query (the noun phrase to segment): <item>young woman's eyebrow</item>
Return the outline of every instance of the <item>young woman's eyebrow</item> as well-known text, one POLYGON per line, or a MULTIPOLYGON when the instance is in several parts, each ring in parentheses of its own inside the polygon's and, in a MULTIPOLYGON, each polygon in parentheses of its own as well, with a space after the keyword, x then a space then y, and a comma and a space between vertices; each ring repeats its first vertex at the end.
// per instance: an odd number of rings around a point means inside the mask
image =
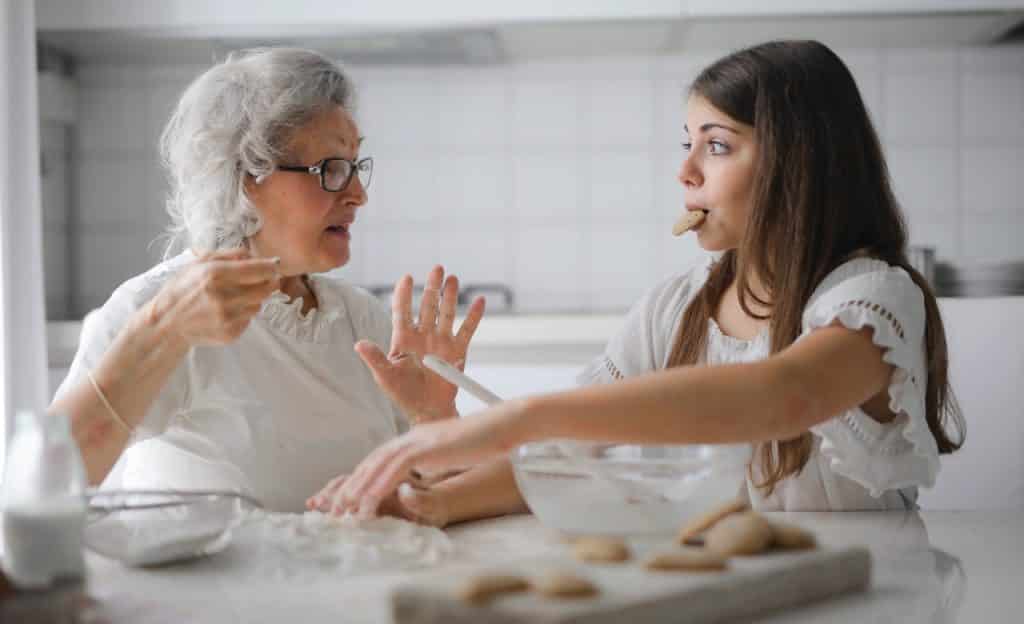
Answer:
MULTIPOLYGON (((731 132, 735 134, 740 134, 737 130, 731 127, 724 125, 716 123, 707 123, 700 126, 700 132, 706 132, 713 128, 719 128, 731 132)), ((684 131, 689 133, 688 127, 684 124, 684 131)))

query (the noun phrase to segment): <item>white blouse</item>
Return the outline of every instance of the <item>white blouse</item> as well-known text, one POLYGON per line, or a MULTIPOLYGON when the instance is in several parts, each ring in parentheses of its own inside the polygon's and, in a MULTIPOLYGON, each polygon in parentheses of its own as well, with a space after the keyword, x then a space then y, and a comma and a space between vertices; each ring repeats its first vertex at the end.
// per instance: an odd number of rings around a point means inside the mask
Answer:
MULTIPOLYGON (((854 330, 872 326, 874 342, 885 350, 884 359, 895 367, 888 389, 890 410, 898 416, 889 423, 879 423, 856 406, 812 428, 814 450, 802 471, 779 482, 770 496, 754 486, 748 475, 746 484, 736 484, 758 510, 874 510, 914 508, 918 486, 932 487, 939 468, 938 448, 925 420, 926 369, 924 335, 926 317, 922 292, 904 270, 875 259, 859 258, 844 263, 826 277, 812 295, 804 311, 801 338, 836 321, 854 330)), ((589 364, 580 375, 581 384, 605 383, 665 367, 683 311, 706 281, 715 259, 709 256, 688 272, 665 281, 642 298, 629 313, 622 329, 609 343, 604 355, 589 364)), ((711 318, 704 362, 710 365, 758 361, 770 356, 770 338, 767 329, 750 341, 725 335, 711 318)), ((759 477, 759 462, 754 459, 754 477, 759 477)))
MULTIPOLYGON (((303 511, 305 499, 319 490, 329 479, 351 470, 375 447, 409 428, 405 416, 379 389, 352 346, 360 339, 370 339, 386 350, 390 342, 391 324, 388 309, 369 293, 327 276, 313 275, 308 279, 319 305, 303 317, 301 299, 291 300, 279 291, 271 295, 241 337, 231 345, 192 347, 131 436, 130 445, 102 487, 155 488, 231 488, 249 491, 274 511, 303 511)), ((187 251, 122 284, 99 310, 86 317, 76 357, 56 396, 83 382, 133 313, 146 303, 175 273, 196 257, 187 251)))

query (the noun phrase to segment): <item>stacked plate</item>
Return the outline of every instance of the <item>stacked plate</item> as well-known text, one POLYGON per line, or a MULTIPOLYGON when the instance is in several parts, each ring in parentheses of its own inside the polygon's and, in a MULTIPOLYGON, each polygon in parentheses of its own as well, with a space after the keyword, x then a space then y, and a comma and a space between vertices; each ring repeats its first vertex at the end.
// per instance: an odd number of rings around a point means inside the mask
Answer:
POLYGON ((951 264, 944 262, 936 262, 934 285, 937 295, 949 297, 999 297, 1024 295, 1024 260, 992 263, 951 264))

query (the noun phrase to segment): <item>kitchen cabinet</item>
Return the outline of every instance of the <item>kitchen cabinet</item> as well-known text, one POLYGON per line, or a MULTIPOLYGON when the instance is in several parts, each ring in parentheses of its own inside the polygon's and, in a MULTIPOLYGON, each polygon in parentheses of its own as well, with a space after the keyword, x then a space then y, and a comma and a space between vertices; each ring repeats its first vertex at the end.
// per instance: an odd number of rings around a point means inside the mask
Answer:
POLYGON ((522 23, 566 20, 575 21, 697 18, 724 16, 744 17, 836 15, 927 14, 1024 10, 1024 0, 785 0, 767 3, 756 0, 647 0, 628 2, 576 0, 556 3, 537 0, 482 5, 468 0, 427 3, 406 0, 375 2, 308 0, 298 12, 292 4, 281 2, 254 3, 244 0, 225 0, 215 3, 198 0, 168 0, 158 3, 140 3, 129 0, 93 0, 87 3, 69 3, 62 0, 37 0, 37 23, 40 30, 166 29, 188 31, 191 35, 220 34, 226 30, 244 30, 269 36, 340 27, 347 30, 374 28, 404 28, 420 26, 464 27, 485 24, 522 23))

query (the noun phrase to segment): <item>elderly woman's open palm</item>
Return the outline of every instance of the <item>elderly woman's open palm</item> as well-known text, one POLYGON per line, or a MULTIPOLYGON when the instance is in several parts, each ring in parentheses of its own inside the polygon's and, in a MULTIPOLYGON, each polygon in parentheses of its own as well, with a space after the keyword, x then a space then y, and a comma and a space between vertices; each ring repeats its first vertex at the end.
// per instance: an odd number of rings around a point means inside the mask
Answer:
POLYGON ((371 370, 377 383, 401 406, 415 423, 433 421, 456 416, 454 400, 458 389, 422 365, 421 357, 426 354, 434 355, 461 369, 464 367, 469 344, 483 315, 485 304, 482 296, 475 299, 458 331, 454 331, 459 279, 450 274, 445 280, 443 267, 437 265, 429 274, 420 304, 418 319, 414 320, 412 312, 413 279, 407 275, 397 281, 392 300, 392 317, 393 327, 390 349, 386 357, 379 347, 368 341, 360 341, 354 347, 371 370))

